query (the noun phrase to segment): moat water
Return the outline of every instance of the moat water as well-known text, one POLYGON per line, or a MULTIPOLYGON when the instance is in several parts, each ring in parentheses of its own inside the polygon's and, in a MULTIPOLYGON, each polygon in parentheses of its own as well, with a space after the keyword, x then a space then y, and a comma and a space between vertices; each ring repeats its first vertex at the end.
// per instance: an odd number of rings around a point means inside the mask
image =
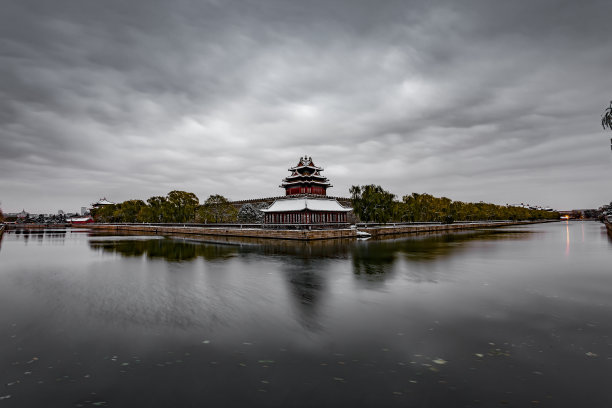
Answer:
POLYGON ((595 222, 565 222, 445 234, 409 235, 386 240, 309 242, 248 241, 198 242, 191 238, 103 235, 80 229, 5 232, 0 243, 0 407, 242 407, 261 406, 284 407, 392 406, 413 407, 611 407, 610 375, 612 366, 612 242, 602 224, 595 222))

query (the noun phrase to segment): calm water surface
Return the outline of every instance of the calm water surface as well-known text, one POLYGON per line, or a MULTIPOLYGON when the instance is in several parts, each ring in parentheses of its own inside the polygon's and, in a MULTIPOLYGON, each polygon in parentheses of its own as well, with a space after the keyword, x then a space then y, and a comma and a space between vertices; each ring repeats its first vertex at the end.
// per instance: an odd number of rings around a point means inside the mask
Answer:
POLYGON ((0 244, 0 407, 106 407, 343 406, 462 407, 607 407, 612 406, 612 295, 612 243, 601 223, 569 222, 435 235, 413 235, 389 240, 341 241, 307 243, 259 241, 196 242, 191 238, 101 235, 78 229, 5 233, 0 244))

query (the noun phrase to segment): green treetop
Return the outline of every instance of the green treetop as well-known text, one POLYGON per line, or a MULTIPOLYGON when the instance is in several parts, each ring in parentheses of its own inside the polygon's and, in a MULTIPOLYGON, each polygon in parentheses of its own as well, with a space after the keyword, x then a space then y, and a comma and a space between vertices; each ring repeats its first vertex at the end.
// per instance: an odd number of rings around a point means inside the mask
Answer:
POLYGON ((226 197, 219 195, 211 195, 198 210, 196 219, 200 222, 215 223, 228 223, 236 221, 238 212, 236 208, 230 204, 226 197))

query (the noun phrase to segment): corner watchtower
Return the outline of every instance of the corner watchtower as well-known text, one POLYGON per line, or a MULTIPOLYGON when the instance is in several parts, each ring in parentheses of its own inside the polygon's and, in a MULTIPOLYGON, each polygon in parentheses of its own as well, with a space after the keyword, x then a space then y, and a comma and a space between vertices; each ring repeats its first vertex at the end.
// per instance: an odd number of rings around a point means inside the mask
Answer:
POLYGON ((315 165, 310 157, 303 156, 299 161, 297 165, 288 169, 291 173, 291 175, 282 180, 281 188, 285 188, 287 196, 304 194, 325 196, 327 188, 332 187, 328 179, 320 174, 324 169, 315 165))

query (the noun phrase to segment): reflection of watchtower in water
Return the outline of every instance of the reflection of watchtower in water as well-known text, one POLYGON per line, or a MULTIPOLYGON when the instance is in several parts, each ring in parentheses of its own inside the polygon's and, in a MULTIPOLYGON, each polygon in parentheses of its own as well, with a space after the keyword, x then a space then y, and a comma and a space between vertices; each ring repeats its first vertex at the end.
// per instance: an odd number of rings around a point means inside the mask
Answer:
POLYGON ((309 226, 323 226, 327 225, 336 226, 347 223, 347 216, 351 209, 343 206, 335 199, 326 197, 326 191, 331 185, 328 179, 321 175, 323 168, 316 166, 310 157, 301 158, 296 166, 290 168, 291 175, 283 179, 280 187, 285 189, 286 197, 275 200, 269 208, 262 210, 265 214, 264 219, 265 224, 279 225, 283 224, 309 226))

